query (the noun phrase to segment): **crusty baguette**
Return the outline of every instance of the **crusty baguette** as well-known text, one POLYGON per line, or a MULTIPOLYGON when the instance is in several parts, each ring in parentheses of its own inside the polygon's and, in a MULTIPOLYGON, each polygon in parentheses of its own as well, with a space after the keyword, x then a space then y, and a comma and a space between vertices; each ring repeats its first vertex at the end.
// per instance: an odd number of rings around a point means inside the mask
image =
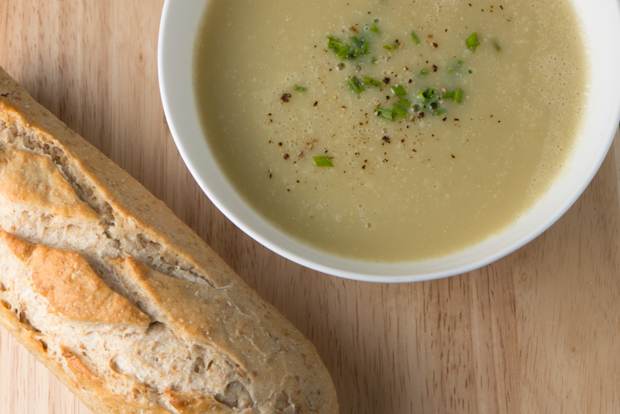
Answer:
POLYGON ((195 234, 164 205, 135 180, 46 110, 0 68, 0 323, 22 343, 96 413, 314 413, 338 413, 338 407, 332 380, 311 343, 270 305, 260 298, 195 234))

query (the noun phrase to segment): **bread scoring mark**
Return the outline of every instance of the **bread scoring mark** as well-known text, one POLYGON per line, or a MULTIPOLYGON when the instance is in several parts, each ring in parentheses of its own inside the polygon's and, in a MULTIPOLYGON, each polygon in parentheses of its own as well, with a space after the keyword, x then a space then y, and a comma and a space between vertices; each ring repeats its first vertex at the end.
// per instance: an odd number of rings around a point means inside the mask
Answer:
POLYGON ((173 390, 168 390, 163 393, 163 396, 167 401, 170 407, 179 414, 194 414, 214 411, 219 412, 221 408, 218 403, 211 398, 203 395, 180 393, 173 390))
POLYGON ((62 355, 70 371, 73 375, 75 379, 75 388, 81 388, 94 387, 99 388, 103 386, 104 384, 103 380, 89 369, 76 354, 67 348, 62 348, 62 355))
POLYGON ((42 210, 53 216, 72 217, 88 221, 98 221, 98 216, 88 205, 79 198, 49 158, 23 151, 8 150, 0 152, 0 195, 10 203, 17 205, 24 205, 42 210))
POLYGON ((113 209, 106 201, 102 201, 95 197, 92 188, 85 181, 85 177, 82 177, 79 173, 75 173, 64 150, 56 145, 47 138, 45 133, 18 127, 11 123, 8 127, 11 133, 8 136, 7 142, 8 147, 18 152, 23 152, 45 157, 50 160, 65 181, 72 189, 76 197, 90 207, 99 217, 104 228, 103 232, 110 241, 116 244, 116 248, 120 248, 120 242, 109 234, 109 228, 114 226, 114 216, 112 213, 113 209))
POLYGON ((164 249, 162 245, 144 233, 139 233, 136 239, 132 240, 128 237, 116 237, 118 220, 113 206, 102 197, 97 196, 96 189, 97 185, 91 182, 90 178, 80 171, 81 165, 74 165, 75 161, 69 159, 64 149, 54 143, 52 138, 46 132, 27 126, 22 128, 10 120, 2 120, 4 128, 0 130, 7 132, 1 138, 2 144, 12 151, 23 151, 48 158, 73 190, 77 198, 88 205, 98 216, 103 229, 102 234, 111 245, 112 249, 118 251, 118 256, 134 256, 156 270, 168 276, 183 280, 189 279, 193 282, 209 285, 212 289, 225 289, 229 286, 218 287, 207 277, 193 267, 181 264, 182 260, 172 251, 164 249))
MULTIPOLYGON (((202 399, 193 397, 194 393, 211 395, 210 404, 216 406, 226 403, 235 406, 246 406, 253 403, 250 396, 244 393, 245 386, 236 379, 245 377, 245 373, 236 362, 219 352, 194 343, 185 345, 180 337, 188 334, 178 327, 185 323, 182 319, 190 319, 190 315, 177 310, 161 321, 150 319, 140 335, 132 339, 131 332, 118 346, 125 354, 112 353, 103 365, 96 359, 85 361, 66 345, 53 340, 47 349, 49 336, 45 333, 53 328, 47 327, 42 335, 35 337, 38 347, 52 358, 60 357, 65 360, 73 376, 87 381, 96 377, 107 378, 111 376, 133 388, 122 387, 126 390, 133 389, 139 391, 132 399, 134 403, 157 401, 164 406, 170 405, 164 394, 167 389, 175 389, 175 401, 183 410, 174 408, 178 412, 193 413, 190 409, 202 399), (181 315, 181 320, 167 321, 177 314, 181 315), (219 395, 222 402, 215 401, 213 395, 219 395), (228 385, 236 381, 242 385, 228 385), (240 401, 233 400, 239 395, 240 401), (163 322, 175 325, 170 327, 163 322)), ((68 302, 81 304, 90 303, 98 304, 93 298, 69 299, 62 293, 64 282, 69 276, 74 280, 84 280, 86 273, 98 277, 84 258, 74 252, 66 252, 28 243, 8 233, 0 232, 0 239, 17 260, 27 268, 33 280, 34 291, 44 296, 52 307, 73 321, 79 321, 84 314, 81 308, 77 319, 70 309, 63 308, 68 302), (67 273, 58 275, 56 269, 68 269, 67 273), (41 282, 36 279, 45 274, 50 276, 41 282), (44 264, 49 266, 45 269, 34 269, 44 264), (49 292, 51 280, 54 281, 53 291, 49 292), (66 299, 57 301, 53 294, 66 299)), ((157 282, 152 295, 167 297, 163 291, 166 276, 133 259, 127 258, 128 271, 137 272, 143 282, 149 284, 157 282)), ((74 349, 83 349, 84 359, 101 351, 101 340, 108 344, 105 333, 89 330, 69 346, 74 349), (90 337, 101 339, 91 343, 90 337)), ((23 309, 15 309, 7 302, 8 307, 22 323, 22 327, 38 333, 38 329, 29 328, 30 323, 23 309)), ((194 285, 190 282, 173 279, 177 288, 192 289, 194 285)), ((149 301, 133 293, 129 295, 137 306, 149 301)), ((209 329, 207 324, 196 321, 190 326, 209 329)), ((173 301, 188 302, 171 292, 173 301)), ((203 292, 198 301, 208 300, 203 292)), ((97 316, 90 316, 89 322, 96 320, 97 316)), ((112 272, 112 269, 103 269, 99 271, 112 272)), ((101 288, 92 286, 99 293, 101 288)), ((106 285, 97 278, 98 284, 106 285)), ((96 308, 107 308, 104 304, 96 308)), ((163 315, 154 314, 156 319, 163 315)), ((201 287, 208 292, 208 286, 201 287)), ((146 312, 153 311, 147 306, 146 312)), ((129 285, 125 290, 133 290, 129 285)))
POLYGON ((125 298, 112 290, 99 278, 85 259, 76 252, 67 252, 28 243, 0 230, 0 236, 14 255, 28 267, 35 291, 48 300, 50 306, 57 312, 71 319, 88 322, 103 322, 136 325, 147 325, 152 319, 143 313, 125 298))

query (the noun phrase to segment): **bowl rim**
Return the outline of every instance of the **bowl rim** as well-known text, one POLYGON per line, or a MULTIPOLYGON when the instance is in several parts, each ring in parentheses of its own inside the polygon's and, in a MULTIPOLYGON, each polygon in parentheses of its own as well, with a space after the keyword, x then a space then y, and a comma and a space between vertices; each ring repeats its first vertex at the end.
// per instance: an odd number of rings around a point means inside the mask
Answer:
MULTIPOLYGON (((461 274, 483 267, 504 257, 528 243, 552 226, 577 200, 589 184, 605 159, 617 130, 620 119, 620 99, 616 99, 612 107, 607 108, 609 115, 595 157, 589 163, 587 173, 580 176, 578 181, 564 197, 562 203, 537 224, 535 228, 499 249, 492 249, 493 254, 479 255, 463 265, 446 266, 452 256, 461 256, 480 245, 491 244, 495 239, 513 230, 508 229, 492 239, 452 255, 426 261, 430 268, 441 261, 440 270, 430 270, 420 274, 406 274, 408 269, 423 262, 395 263, 368 263, 332 256, 309 247, 281 232, 255 212, 236 192, 226 178, 216 166, 209 154, 205 159, 212 162, 211 167, 202 165, 204 161, 198 153, 208 146, 200 125, 200 138, 205 145, 198 148, 190 141, 196 133, 195 124, 193 130, 187 125, 189 116, 194 122, 198 119, 192 85, 189 99, 187 95, 187 82, 192 83, 192 60, 196 31, 205 9, 211 0, 165 0, 159 30, 157 55, 159 87, 164 111, 171 134, 181 156, 197 183, 217 208, 239 228, 259 243, 283 257, 309 268, 343 278, 361 281, 385 283, 400 283, 431 280, 461 274), (180 21, 186 24, 185 30, 195 30, 190 44, 178 44, 170 40, 179 30, 180 21), (179 80, 178 67, 190 52, 189 79, 179 80), (182 17, 193 16, 191 25, 182 17), (186 107, 188 99, 192 100, 191 108, 186 107), (185 95, 179 93, 179 89, 185 89, 185 95), (210 175, 205 178, 206 168, 210 175), (179 88, 179 81, 183 83, 183 87, 179 88)), ((620 35, 620 5, 614 1, 607 1, 606 16, 616 23, 616 30, 620 35)), ((620 52, 616 52, 614 61, 616 73, 620 73, 620 52)), ((615 91, 620 97, 620 79, 615 85, 615 91)), ((538 207, 538 203, 524 216, 530 216, 538 207)))

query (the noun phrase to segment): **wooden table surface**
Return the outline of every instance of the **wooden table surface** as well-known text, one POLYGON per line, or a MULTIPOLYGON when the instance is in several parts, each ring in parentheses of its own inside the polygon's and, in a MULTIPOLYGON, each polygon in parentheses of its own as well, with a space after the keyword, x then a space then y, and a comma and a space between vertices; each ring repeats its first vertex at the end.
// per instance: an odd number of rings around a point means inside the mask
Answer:
MULTIPOLYGON (((193 180, 176 149, 166 123, 159 95, 156 64, 158 27, 163 0, 0 0, 0 64, 30 91, 36 99, 140 181, 204 239, 265 299, 273 304, 314 343, 334 379, 342 414, 464 413, 620 413, 620 186, 620 149, 616 142, 596 177, 580 199, 550 230, 517 252, 483 269, 447 279, 422 283, 394 285, 362 283, 340 279, 303 268, 272 253, 241 232, 215 208, 193 180)), ((89 413, 86 408, 7 334, 0 328, 0 414, 89 413)))

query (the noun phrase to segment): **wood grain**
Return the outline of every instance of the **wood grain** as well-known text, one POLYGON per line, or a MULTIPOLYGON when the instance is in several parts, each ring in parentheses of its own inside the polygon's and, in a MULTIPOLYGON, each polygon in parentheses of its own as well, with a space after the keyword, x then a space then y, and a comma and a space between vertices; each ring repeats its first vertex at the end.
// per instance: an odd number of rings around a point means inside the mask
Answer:
MULTIPOLYGON (((620 413, 620 237, 620 148, 615 143, 596 178, 575 205, 547 232, 517 252, 483 269, 448 279, 422 283, 397 285, 370 284, 338 279, 303 268, 268 251, 238 230, 212 205, 193 180, 173 144, 160 103, 156 67, 156 45, 162 0, 107 1, 85 0, 0 0, 0 63, 44 105, 140 181, 204 239, 253 287, 313 341, 335 380, 342 413, 371 414, 454 413, 620 413)), ((88 410, 4 331, 0 332, 0 414, 62 413, 87 414, 88 410)))

